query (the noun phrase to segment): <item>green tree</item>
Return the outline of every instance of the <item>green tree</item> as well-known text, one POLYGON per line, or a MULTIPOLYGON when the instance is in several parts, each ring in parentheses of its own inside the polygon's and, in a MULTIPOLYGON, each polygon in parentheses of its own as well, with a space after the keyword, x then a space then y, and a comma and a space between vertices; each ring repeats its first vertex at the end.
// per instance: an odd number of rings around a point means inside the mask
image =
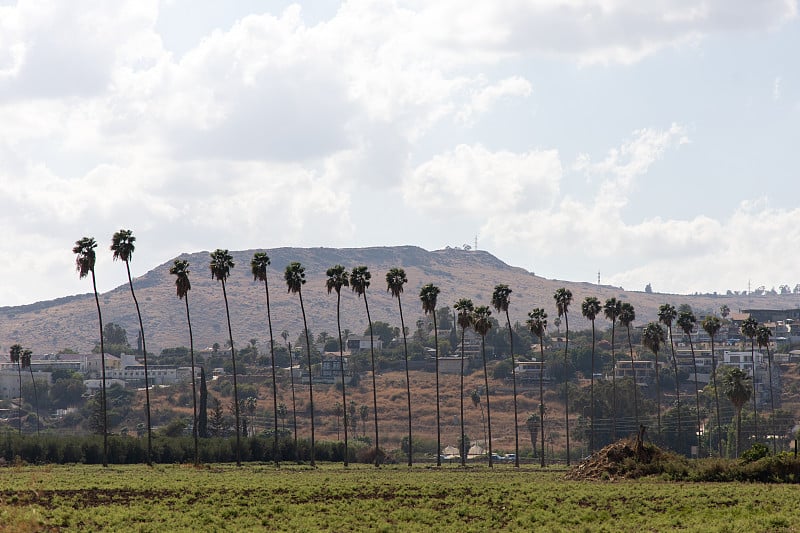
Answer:
MULTIPOLYGON (((770 397, 771 422, 770 435, 776 435, 775 426, 775 408, 773 388, 772 367, 772 360, 769 348, 770 340, 772 333, 770 329, 763 325, 759 325, 756 334, 756 341, 760 349, 761 348, 766 348, 768 364, 768 373, 770 397)), ((776 452, 776 440, 778 439, 772 438, 773 450, 774 455, 776 452)))
POLYGON ((76 255, 76 265, 80 280, 81 279, 91 274, 100 330, 101 391, 101 402, 103 445, 103 455, 102 460, 104 468, 108 466, 108 427, 106 393, 105 350, 103 338, 103 323, 96 283, 95 268, 96 256, 95 249, 97 245, 95 239, 90 237, 83 237, 74 244, 73 251, 76 255))
MULTIPOLYGON (((512 291, 506 284, 499 284, 494 287, 492 298, 492 306, 499 312, 503 312, 506 316, 509 335, 509 344, 511 357, 513 392, 514 420, 515 448, 515 467, 519 469, 519 441, 518 418, 518 409, 516 379, 516 367, 513 346, 513 331, 511 325, 508 308, 510 303, 510 295, 512 291)), ((567 447, 569 450, 569 443, 567 447)))
POLYGON ((313 380, 311 358, 311 346, 305 310, 302 295, 302 286, 306 283, 305 274, 305 268, 298 262, 292 262, 285 268, 284 277, 289 293, 296 293, 299 299, 303 321, 306 344, 307 360, 309 372, 309 396, 311 424, 310 463, 312 468, 316 466, 315 459, 315 432, 313 388, 313 380))
POLYGON ((638 404, 638 386, 631 337, 631 325, 635 319, 635 311, 633 305, 627 302, 625 302, 620 304, 620 312, 618 317, 620 324, 626 327, 629 346, 631 364, 632 368, 634 391, 634 414, 637 430, 640 424, 638 404))
POLYGON ((736 411, 736 457, 738 458, 740 453, 741 433, 741 412, 743 407, 751 397, 753 390, 752 384, 750 378, 743 371, 738 368, 731 368, 722 375, 722 387, 724 395, 733 405, 736 411))
POLYGON ((594 424, 596 407, 594 393, 595 363, 596 336, 595 319, 602 312, 602 307, 598 298, 590 296, 585 298, 582 304, 582 315, 587 319, 591 321, 592 327, 591 373, 590 388, 591 404, 590 411, 591 415, 590 422, 590 444, 589 448, 591 454, 595 451, 594 424))
POLYGON ((717 371, 717 362, 715 352, 715 337, 721 327, 721 322, 719 318, 713 315, 707 315, 703 320, 701 325, 711 339, 712 376, 712 384, 714 391, 716 417, 717 439, 718 454, 722 457, 722 444, 721 425, 719 401, 719 397, 716 377, 717 371))
MULTIPOLYGON (((463 298, 454 303, 454 308, 457 312, 457 319, 458 325, 462 328, 461 337, 461 357, 460 380, 460 415, 461 443, 465 442, 464 397, 464 365, 465 349, 464 342, 466 329, 471 327, 473 318, 474 305, 471 299, 463 298)), ((462 449, 460 454, 461 460, 461 466, 466 466, 466 452, 462 449)))
POLYGON ((327 278, 326 283, 328 294, 335 290, 337 299, 337 323, 338 341, 342 396, 342 404, 340 404, 344 418, 344 438, 345 450, 343 462, 344 466, 348 466, 349 451, 348 436, 348 427, 347 412, 342 406, 347 406, 346 384, 346 380, 344 368, 344 362, 342 333, 340 316, 341 288, 349 286, 349 276, 347 271, 343 265, 336 265, 326 271, 327 278))
POLYGON ((568 378, 569 374, 568 370, 569 366, 569 333, 568 310, 573 298, 573 296, 570 290, 562 287, 556 290, 554 294, 554 299, 557 307, 558 317, 564 317, 565 329, 565 342, 564 361, 565 369, 564 382, 565 410, 566 460, 567 467, 570 465, 570 443, 569 420, 569 395, 568 378))
POLYGON ((200 438, 206 438, 209 436, 208 431, 208 393, 205 370, 201 365, 200 370, 200 390, 199 411, 197 414, 197 432, 200 438))
POLYGON ((410 388, 410 379, 408 361, 408 356, 407 335, 402 308, 401 297, 405 283, 407 283, 407 279, 405 271, 401 268, 396 267, 389 270, 386 275, 387 289, 393 297, 397 298, 401 324, 401 329, 403 337, 403 344, 407 394, 408 428, 408 466, 411 468, 413 453, 411 395, 410 388))
POLYGON ((541 422, 539 414, 535 413, 530 413, 526 420, 526 427, 528 430, 532 447, 534 454, 536 453, 537 443, 537 436, 540 429, 540 424, 541 422))
POLYGON ((751 355, 752 373, 753 379, 752 384, 754 389, 752 394, 753 406, 753 413, 755 442, 759 442, 758 421, 756 381, 756 366, 754 350, 755 346, 755 338, 758 332, 758 322, 754 317, 750 316, 741 323, 740 330, 741 334, 750 339, 751 349, 751 355))
POLYGON ((651 350, 655 356, 656 378, 657 419, 657 435, 661 440, 661 400, 658 355, 663 345, 666 341, 666 334, 660 323, 650 322, 644 329, 642 335, 642 342, 644 346, 651 350))
POLYGON ((376 368, 375 364, 374 345, 374 332, 367 299, 366 290, 370 284, 371 274, 366 266, 357 266, 352 269, 350 276, 350 282, 352 290, 360 297, 363 297, 369 326, 371 367, 372 373, 372 384, 375 433, 375 459, 374 463, 375 467, 379 467, 381 455, 379 452, 379 426, 377 402, 376 368))
POLYGON ((678 315, 674 306, 670 304, 666 303, 660 306, 658 312, 659 322, 666 327, 670 342, 673 371, 675 378, 676 404, 675 412, 677 417, 677 437, 676 442, 680 445, 682 450, 683 441, 680 392, 680 381, 678 373, 677 360, 675 355, 674 342, 672 330, 672 325, 678 315))
POLYGON ((235 350, 232 332, 230 316, 226 290, 226 281, 230 274, 230 271, 235 265, 232 258, 227 249, 218 249, 210 254, 210 261, 209 265, 212 277, 221 283, 225 305, 231 352, 231 357, 233 374, 234 392, 234 408, 236 443, 236 456, 237 466, 241 466, 241 444, 240 439, 241 431, 238 386, 236 362, 235 350))
POLYGON ((530 331, 539 339, 540 349, 540 359, 542 364, 539 365, 540 370, 539 377, 539 397, 540 401, 539 406, 540 434, 540 444, 541 448, 540 457, 540 465, 543 469, 545 465, 545 450, 544 421, 545 407, 544 403, 543 386, 544 350, 544 337, 547 325, 547 313, 542 308, 534 308, 528 315, 528 319, 526 323, 530 331))
POLYGON ((621 310, 621 303, 617 299, 612 297, 606 300, 603 307, 604 315, 606 319, 611 321, 612 325, 611 334, 612 380, 612 420, 611 437, 612 441, 616 441, 617 415, 616 371, 615 336, 615 326, 621 310))
POLYGON ((487 430, 485 417, 482 403, 481 402, 481 397, 480 393, 476 388, 471 392, 470 397, 474 407, 479 407, 481 414, 481 419, 483 428, 484 442, 486 442, 487 436, 487 430))
POLYGON ((435 373, 436 395, 436 416, 437 438, 437 466, 441 466, 441 449, 440 406, 439 367, 439 356, 438 333, 436 315, 436 309, 437 299, 440 289, 435 285, 428 283, 422 287, 419 295, 421 300, 424 314, 426 315, 430 314, 433 318, 433 322, 435 353, 435 373))
MULTIPOLYGON (((488 377, 486 354, 485 347, 487 334, 492 327, 492 323, 490 319, 491 311, 488 306, 478 306, 473 309, 472 326, 476 332, 481 336, 481 349, 483 364, 486 401, 486 411, 488 434, 488 457, 489 467, 493 468, 493 462, 492 453, 493 455, 491 424, 490 391, 488 377)), ((437 397, 437 405, 438 403, 438 395, 437 397)))
POLYGON ((151 409, 150 404, 148 364, 146 344, 146 340, 140 308, 133 286, 130 265, 130 261, 134 252, 136 239, 133 235, 131 230, 121 229, 113 234, 110 249, 112 251, 114 260, 120 259, 124 262, 126 269, 130 290, 135 307, 139 324, 139 330, 142 349, 143 360, 145 379, 145 397, 146 417, 147 439, 147 464, 152 466, 152 442, 151 409))

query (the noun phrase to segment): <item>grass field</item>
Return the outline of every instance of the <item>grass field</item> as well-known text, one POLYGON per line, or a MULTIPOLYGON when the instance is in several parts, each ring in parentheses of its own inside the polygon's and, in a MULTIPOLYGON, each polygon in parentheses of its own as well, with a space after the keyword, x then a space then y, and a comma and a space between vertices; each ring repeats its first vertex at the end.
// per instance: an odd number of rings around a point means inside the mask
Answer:
POLYGON ((527 465, 520 471, 504 464, 491 471, 483 465, 461 469, 457 467, 384 467, 324 465, 316 470, 289 464, 278 470, 266 465, 194 467, 178 465, 148 467, 142 466, 31 466, 9 467, 0 470, 0 527, 3 531, 108 530, 124 531, 361 530, 395 531, 400 530, 471 531, 523 530, 564 531, 660 531, 680 529, 692 531, 800 531, 800 490, 791 485, 682 483, 648 480, 609 482, 564 481, 564 470, 541 470, 527 465))

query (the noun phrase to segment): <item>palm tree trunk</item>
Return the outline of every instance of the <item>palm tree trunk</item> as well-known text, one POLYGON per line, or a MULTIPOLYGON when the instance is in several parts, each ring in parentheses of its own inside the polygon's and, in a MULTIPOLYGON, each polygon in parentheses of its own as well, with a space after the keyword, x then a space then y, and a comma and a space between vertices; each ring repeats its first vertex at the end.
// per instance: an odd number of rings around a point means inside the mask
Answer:
POLYGON ((235 352, 234 344, 232 334, 232 330, 228 303, 226 291, 226 285, 224 279, 221 281, 226 310, 227 324, 228 328, 231 351, 233 375, 234 387, 234 406, 236 438, 236 456, 237 466, 241 467, 241 447, 240 438, 241 434, 240 415, 237 375, 235 352))
POLYGON ((640 423, 638 407, 638 388, 636 372, 630 332, 630 327, 628 324, 627 329, 627 335, 629 343, 630 359, 631 359, 633 379, 634 405, 634 410, 635 420, 637 431, 639 430, 640 423))
MULTIPOLYGON (((515 449, 515 467, 519 469, 519 441, 518 418, 517 385, 516 378, 516 367, 513 346, 513 332, 510 321, 508 309, 505 310, 509 332, 509 338, 511 358, 512 368, 513 395, 514 417, 515 449)), ((567 435, 567 448, 569 451, 569 438, 567 435)), ((569 459, 567 459, 567 463, 569 466, 569 459)))
POLYGON ((701 419, 700 416, 700 397, 698 377, 696 358, 690 331, 689 336, 690 346, 692 357, 694 373, 694 384, 696 400, 697 435, 698 451, 698 457, 702 457, 701 419))
POLYGON ((363 297, 364 297, 365 307, 369 325, 370 335, 370 348, 372 372, 373 398, 375 433, 375 448, 374 467, 380 467, 379 442, 379 428, 378 419, 377 396, 376 375, 376 371, 374 349, 374 342, 373 327, 369 310, 366 292, 364 292, 363 297))
POLYGON ((655 361, 655 369, 657 406, 657 436, 660 442, 662 440, 661 413, 661 407, 662 403, 660 387, 660 372, 658 356, 658 350, 654 351, 655 361))
POLYGON ((196 391, 195 364, 195 359, 193 345, 193 333, 191 325, 188 300, 188 291, 184 296, 190 343, 190 352, 192 372, 192 387, 193 409, 193 429, 194 451, 194 462, 195 466, 199 466, 199 453, 198 430, 197 396, 196 391))
POLYGON ((611 438, 612 442, 616 441, 617 415, 617 403, 616 380, 616 367, 615 344, 615 321, 612 321, 611 349, 612 361, 612 419, 611 438))
POLYGON ((34 377, 33 378, 32 366, 28 366, 34 391, 36 417, 37 431, 37 437, 39 436, 40 430, 39 410, 38 393, 36 383, 34 377))
POLYGON ((410 382, 410 378, 408 361, 407 338, 402 308, 401 299, 398 293, 398 303, 401 322, 401 327, 403 336, 404 350, 404 356, 406 377, 407 399, 408 421, 408 466, 411 467, 413 462, 412 443, 412 416, 411 405, 410 382))
POLYGON ((92 278, 93 288, 96 304, 100 329, 100 348, 101 376, 102 380, 101 385, 101 399, 102 405, 101 407, 103 419, 103 457, 102 459, 104 468, 108 466, 108 426, 107 421, 106 382, 105 359, 104 346, 102 318, 94 271, 92 269, 92 278))
POLYGON ((309 371, 309 399, 311 414, 311 437, 310 464, 312 468, 316 466, 315 461, 315 430, 314 411, 313 388, 313 381, 311 357, 310 344, 307 325, 307 321, 302 296, 302 292, 298 289, 298 294, 300 302, 305 334, 307 351, 307 360, 309 371))
POLYGON ((340 358, 340 368, 342 391, 342 399, 344 426, 344 440, 345 446, 343 464, 345 468, 349 465, 348 425, 347 413, 346 384, 343 356, 343 345, 340 318, 340 291, 337 289, 337 327, 339 344, 340 358))
MULTIPOLYGON (((482 342, 481 346, 484 371, 485 390, 486 400, 487 423, 488 433, 488 451, 489 449, 488 457, 489 467, 493 468, 493 460, 492 455, 493 451, 492 444, 491 421, 490 398, 490 394, 488 378, 487 364, 485 350, 485 336, 482 334, 482 342)), ((438 386, 437 388, 437 431, 438 429, 438 386)), ((438 452, 436 457, 439 457, 438 452)))
POLYGON ((570 467, 570 449, 569 426, 569 404, 568 373, 569 364, 568 363, 569 328, 568 321, 568 315, 565 311, 564 315, 565 323, 565 342, 564 365, 564 385, 565 407, 565 420, 566 452, 566 465, 570 467))
POLYGON ((543 340, 540 336, 540 354, 541 360, 539 378, 540 406, 539 404, 540 416, 540 444, 541 448, 540 455, 540 464, 541 468, 545 468, 545 447, 544 418, 543 382, 544 354, 543 340))
POLYGON ((737 406, 737 424, 736 447, 736 458, 739 458, 740 454, 741 432, 741 414, 742 408, 737 406))
POLYGON ((291 343, 288 342, 289 355, 290 359, 290 383, 292 398, 293 427, 294 445, 295 461, 299 463, 298 440, 297 430, 296 401, 295 387, 294 383, 293 374, 294 360, 291 348, 291 343))
POLYGON ((278 413, 277 386, 274 348, 274 338, 271 317, 270 299, 267 279, 265 275, 265 291, 267 311, 270 342, 270 349, 272 377, 273 399, 273 455, 275 466, 278 469, 280 465, 278 454, 278 413))
POLYGON ((595 449, 595 440, 594 442, 595 432, 594 426, 595 410, 594 383, 595 369, 595 347, 596 341, 595 334, 595 322, 593 318, 592 323, 592 340, 591 363, 590 397, 591 414, 590 423, 590 454, 593 454, 595 449))
POLYGON ((147 464, 152 467, 152 439, 151 416, 149 388, 147 353, 144 329, 139 304, 134 291, 128 259, 125 262, 129 285, 136 310, 139 323, 142 345, 145 380, 146 412, 147 436, 147 464))
POLYGON ((464 426, 465 428, 464 413, 464 346, 465 328, 462 328, 461 343, 460 388, 460 421, 461 437, 460 452, 461 466, 466 467, 466 452, 465 435, 464 426))
MULTIPOLYGON (((439 360, 438 333, 436 317, 436 310, 434 309, 432 313, 434 329, 435 351, 435 374, 436 396, 436 416, 437 438, 437 466, 441 466, 441 441, 440 418, 440 400, 439 371, 439 360)), ((487 397, 487 404, 488 402, 488 395, 487 397)))
POLYGON ((768 344, 766 347, 767 353, 768 362, 769 382, 770 398, 771 412, 771 425, 770 432, 772 437, 773 451, 773 456, 776 452, 775 424, 775 409, 773 389, 772 370, 772 366, 771 357, 768 344))
POLYGON ((717 439, 717 445, 719 457, 723 456, 722 450, 721 429, 721 422, 719 402, 719 397, 716 377, 717 367, 714 345, 714 338, 712 335, 711 340, 712 371, 712 378, 715 400, 716 419, 717 439))
POLYGON ((17 360, 18 374, 18 389, 19 393, 18 406, 18 434, 21 435, 22 420, 21 415, 21 408, 23 400, 21 380, 21 360, 17 360))
POLYGON ((757 377, 756 372, 756 365, 754 351, 755 338, 751 336, 751 354, 752 372, 753 394, 752 393, 753 400, 753 404, 754 426, 755 442, 759 442, 758 420, 757 401, 757 385, 756 381, 757 377))
POLYGON ((671 324, 668 328, 668 333, 670 337, 671 351, 675 381, 677 412, 677 437, 676 441, 682 450, 685 450, 685 443, 683 439, 682 426, 680 394, 680 387, 677 364, 674 347, 674 343, 671 324))

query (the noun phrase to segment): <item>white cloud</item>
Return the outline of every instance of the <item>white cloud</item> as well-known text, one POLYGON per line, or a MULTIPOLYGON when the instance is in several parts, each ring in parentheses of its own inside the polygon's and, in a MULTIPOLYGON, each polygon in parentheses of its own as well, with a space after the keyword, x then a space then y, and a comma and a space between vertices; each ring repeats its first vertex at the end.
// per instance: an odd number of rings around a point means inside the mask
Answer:
POLYGON ((772 94, 774 102, 780 99, 782 92, 782 79, 780 76, 776 76, 773 82, 773 89, 772 94))
POLYGON ((501 80, 494 84, 482 87, 478 90, 472 92, 470 100, 457 115, 457 119, 465 123, 470 123, 474 120, 476 115, 487 113, 498 100, 511 97, 528 97, 532 92, 532 86, 529 81, 519 76, 515 76, 501 80))

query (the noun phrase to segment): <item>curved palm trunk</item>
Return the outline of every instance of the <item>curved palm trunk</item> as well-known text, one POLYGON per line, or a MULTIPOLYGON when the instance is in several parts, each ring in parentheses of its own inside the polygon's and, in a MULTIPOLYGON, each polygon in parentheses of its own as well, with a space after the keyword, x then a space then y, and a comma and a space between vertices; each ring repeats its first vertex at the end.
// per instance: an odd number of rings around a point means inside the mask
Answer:
POLYGON ((611 438, 612 442, 616 441, 617 415, 617 403, 616 380, 616 366, 615 343, 615 319, 612 322, 611 348, 612 362, 612 417, 611 438))
POLYGON ((690 331, 689 337, 694 373, 694 379, 696 402, 696 415, 697 433, 698 453, 698 457, 702 457, 701 421, 700 414, 700 397, 698 377, 696 358, 690 331))
MULTIPOLYGON (((440 396, 439 373, 439 361, 438 332, 436 318, 436 310, 434 309, 432 314, 433 318, 435 346, 435 373, 436 395, 436 416, 437 438, 437 466, 441 466, 441 442, 440 419, 440 396)), ((488 404, 488 390, 487 392, 487 406, 488 404)), ((491 465, 491 456, 490 458, 490 467, 491 465)))
POLYGON ((639 430, 640 423, 638 407, 638 388, 635 365, 630 332, 630 326, 626 326, 629 345, 630 356, 632 367, 633 381, 634 403, 634 412, 637 431, 639 430))
POLYGON ((268 324, 270 343, 271 368, 272 376, 273 402, 273 456, 276 469, 280 466, 278 454, 278 413, 277 386, 274 348, 274 340, 273 329, 271 319, 270 298, 268 284, 265 276, 265 290, 268 324))
POLYGON ((196 390, 195 367, 195 359, 193 345, 193 333, 191 325, 188 300, 188 292, 184 296, 190 343, 190 352, 192 372, 192 388, 193 410, 193 429, 194 451, 194 462, 195 466, 199 466, 199 453, 198 430, 198 421, 197 398, 196 390))
POLYGON ((675 356, 674 343, 671 324, 668 328, 668 333, 670 337, 671 353, 672 357, 673 369, 675 381, 677 412, 677 441, 682 450, 685 450, 685 444, 683 439, 681 411, 680 392, 680 385, 678 375, 677 361, 675 356))
POLYGON ((543 469, 545 466, 545 448, 544 415, 543 384, 544 353, 543 341, 542 337, 540 337, 540 353, 542 361, 539 366, 540 370, 539 381, 539 389, 540 403, 539 407, 540 413, 540 444, 541 448, 540 453, 540 465, 543 469))
POLYGON ((224 279, 221 281, 226 310, 226 316, 231 350, 234 388, 234 409, 235 419, 236 441, 236 456, 237 466, 241 466, 241 444, 240 439, 241 435, 240 414, 237 375, 235 352, 232 334, 232 330, 226 290, 226 285, 224 279))
POLYGON ((348 423, 348 415, 347 410, 345 374, 343 358, 343 344, 340 319, 340 291, 337 289, 337 325, 340 356, 340 370, 342 390, 342 397, 344 428, 344 440, 345 446, 343 464, 345 468, 349 465, 348 423))
POLYGON ((466 457, 468 450, 465 440, 465 433, 464 426, 465 428, 464 413, 464 348, 465 328, 462 328, 461 343, 460 388, 460 420, 461 438, 460 451, 461 465, 462 467, 466 466, 466 457))
MULTIPOLYGON (((515 467, 519 469, 519 441, 518 418, 517 388, 516 375, 516 367, 513 346, 513 331, 511 327, 510 319, 508 310, 506 307, 506 315, 509 332, 509 338, 511 358, 512 368, 513 394, 514 418, 515 448, 515 467)), ((567 435, 567 449, 569 449, 569 438, 567 435)), ((569 466, 569 459, 567 459, 567 463, 569 466)))
POLYGON ((299 462, 298 442, 297 427, 297 422, 296 397, 294 381, 293 377, 294 373, 293 369, 294 363, 291 347, 291 343, 289 341, 288 345, 290 361, 290 383, 292 398, 293 433, 294 439, 295 462, 299 462))
POLYGON ((100 329, 100 346, 101 376, 102 380, 101 385, 101 406, 103 421, 103 456, 102 460, 104 468, 108 466, 108 436, 106 390, 106 382, 105 359, 104 346, 102 318, 94 271, 92 269, 92 278, 93 288, 97 310, 100 329))
MULTIPOLYGON (((491 421, 490 398, 487 365, 485 350, 485 336, 482 334, 482 344, 481 344, 484 374, 486 401, 487 424, 488 434, 488 448, 489 452, 488 455, 489 467, 493 468, 493 462, 492 455, 493 451, 492 444, 491 421)), ((437 389, 437 432, 438 430, 438 387, 437 389)), ((437 454, 438 457, 441 454, 437 454)))
POLYGON ((19 393, 18 408, 18 434, 21 435, 22 420, 21 415, 21 409, 23 398, 22 392, 21 377, 21 360, 17 360, 18 378, 18 389, 19 393))
POLYGON ((35 380, 33 376, 32 366, 28 366, 34 391, 36 417, 37 431, 37 436, 39 436, 40 430, 39 402, 38 399, 38 392, 35 380))
POLYGON ((373 328, 367 300, 366 292, 364 292, 363 297, 364 297, 365 307, 369 325, 370 335, 370 347, 372 372, 373 398, 375 432, 375 450, 374 467, 380 467, 379 444, 379 429, 378 420, 377 397, 376 375, 376 371, 374 349, 374 341, 373 328))
POLYGON ((595 321, 592 319, 592 340, 591 363, 590 397, 591 412, 590 425, 590 454, 594 453, 595 447, 595 440, 594 442, 595 432, 594 428, 595 408, 594 384, 595 366, 595 348, 596 342, 595 321))
POLYGON ((309 398, 311 414, 311 424, 310 463, 311 467, 315 467, 315 426, 314 415, 313 384, 312 366, 311 359, 310 342, 308 333, 307 322, 302 296, 302 292, 298 289, 298 294, 300 302, 302 315, 304 326, 304 331, 306 340, 307 356, 307 360, 309 371, 309 398))
POLYGON ((398 295, 398 303, 401 322, 401 327, 403 335, 404 353, 406 379, 407 397, 408 423, 408 466, 411 467, 413 462, 412 427, 411 395, 410 392, 410 378, 408 361, 407 338, 400 296, 398 295))
POLYGON ((759 442, 758 419, 757 403, 756 366, 754 351, 755 338, 751 336, 751 361, 752 365, 753 401, 754 426, 755 442, 759 442))
POLYGON ((773 456, 776 452, 776 439, 774 438, 775 434, 775 409, 773 389, 772 368, 772 364, 771 357, 768 344, 766 347, 767 353, 768 362, 769 384, 770 395, 771 417, 771 426, 770 431, 772 436, 773 452, 773 456))
POLYGON ((125 264, 131 293, 135 306, 137 314, 140 330, 142 346, 145 380, 146 413, 147 435, 147 464, 152 466, 152 439, 151 416, 149 388, 150 384, 149 382, 148 369, 147 353, 144 329, 139 304, 133 287, 132 278, 130 270, 129 261, 125 260, 125 264))
POLYGON ((715 400, 716 419, 717 439, 717 445, 719 457, 723 456, 722 450, 721 429, 721 422, 719 402, 719 397, 716 377, 717 371, 717 365, 714 347, 714 338, 712 335, 711 338, 712 373, 712 378, 715 400))
POLYGON ((569 334, 568 315, 565 311, 564 315, 565 321, 565 342, 564 365, 564 389, 565 403, 566 453, 566 465, 570 467, 570 448, 569 425, 569 404, 568 373, 568 356, 569 334))

